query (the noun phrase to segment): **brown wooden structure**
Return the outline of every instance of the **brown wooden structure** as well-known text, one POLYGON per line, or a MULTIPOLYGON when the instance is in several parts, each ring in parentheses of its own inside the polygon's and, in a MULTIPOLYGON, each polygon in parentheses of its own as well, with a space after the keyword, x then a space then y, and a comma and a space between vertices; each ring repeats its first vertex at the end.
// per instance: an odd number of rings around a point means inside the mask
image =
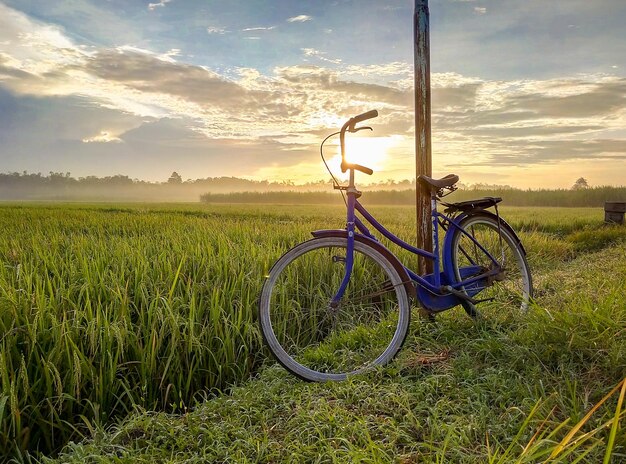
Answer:
POLYGON ((624 224, 624 218, 626 211, 626 202, 610 202, 606 201, 604 206, 605 216, 605 223, 624 224))

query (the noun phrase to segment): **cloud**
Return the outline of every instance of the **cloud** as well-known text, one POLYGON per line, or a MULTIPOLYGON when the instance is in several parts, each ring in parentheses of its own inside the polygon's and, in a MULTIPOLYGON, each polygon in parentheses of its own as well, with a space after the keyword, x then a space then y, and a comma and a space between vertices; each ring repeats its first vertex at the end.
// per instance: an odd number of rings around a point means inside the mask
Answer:
MULTIPOLYGON (((582 88, 579 93, 567 95, 554 95, 548 92, 544 93, 525 94, 508 98, 507 103, 513 109, 532 111, 538 117, 546 118, 567 116, 576 118, 603 115, 625 107, 626 103, 626 78, 614 81, 596 84, 592 84, 591 88, 582 88)), ((590 84, 585 82, 584 87, 590 84)))
POLYGON ((215 34, 222 35, 226 33, 227 32, 225 28, 212 26, 211 27, 207 27, 206 31, 207 29, 208 34, 215 34))
MULTIPOLYGON (((169 27, 154 21, 156 19, 146 7, 143 1, 126 2, 123 8, 115 6, 111 0, 104 1, 84 0, 26 2, 22 0, 5 0, 0 2, 0 24, 5 20, 17 25, 23 22, 15 23, 15 16, 21 15, 26 21, 37 25, 37 29, 46 28, 56 28, 67 37, 72 37, 81 41, 86 45, 100 43, 108 43, 112 40, 116 43, 145 43, 149 40, 148 36, 152 34, 159 36, 165 32, 169 27), (137 15, 150 21, 149 29, 137 24, 137 15), (17 10, 37 12, 33 15, 29 16, 17 10), (48 19, 45 24, 42 19, 36 21, 35 17, 48 19)), ((0 28, 0 33, 8 29, 5 23, 0 28)), ((19 39, 13 43, 19 45, 19 39)))
POLYGON ((312 48, 301 48, 302 52, 303 52, 305 57, 314 57, 318 59, 319 60, 335 64, 339 64, 343 61, 340 59, 333 59, 327 58, 323 55, 326 55, 326 52, 322 52, 314 49, 312 48))
POLYGON ((124 168, 124 157, 127 165, 131 165, 134 155, 121 143, 87 143, 82 140, 100 137, 103 130, 112 138, 142 124, 142 118, 92 104, 89 99, 75 96, 63 97, 47 97, 20 95, 15 95, 7 91, 0 85, 0 107, 4 109, 0 114, 0 140, 2 144, 1 154, 3 170, 18 171, 27 170, 31 172, 66 171, 82 175, 105 173, 112 175, 118 173, 128 173, 124 168))
POLYGON ((160 55, 161 59, 168 61, 174 62, 176 60, 172 57, 177 57, 181 55, 181 50, 177 48, 173 48, 164 53, 164 54, 160 55))
POLYGON ((226 79, 214 72, 201 67, 167 61, 153 55, 131 50, 110 49, 100 51, 90 56, 82 66, 82 70, 107 82, 123 84, 128 90, 143 93, 168 95, 180 98, 182 103, 186 102, 219 106, 222 110, 232 108, 249 111, 259 104, 257 99, 261 94, 243 88, 235 82, 226 79))
POLYGON ((0 2, 0 52, 4 57, 5 62, 10 61, 14 66, 26 71, 36 73, 44 73, 62 63, 69 63, 78 59, 86 53, 74 44, 65 34, 62 28, 34 21, 22 13, 7 7, 0 2))
POLYGON ((626 121, 626 79, 590 76, 586 79, 579 78, 536 81, 484 82, 466 89, 459 101, 466 100, 461 106, 434 110, 433 124, 448 141, 464 141, 471 149, 472 157, 459 162, 459 164, 506 166, 534 165, 567 160, 598 160, 624 157, 626 150, 626 132, 623 128, 626 121))
POLYGON ((590 160, 597 161, 614 160, 622 164, 626 159, 626 145, 623 140, 607 139, 600 139, 596 140, 546 140, 526 143, 522 149, 514 145, 508 151, 500 144, 493 144, 491 148, 497 155, 491 156, 481 160, 477 160, 470 164, 474 166, 532 166, 550 164, 561 161, 577 160, 581 161, 590 160))
POLYGON ((161 0, 157 3, 149 3, 148 8, 150 11, 154 11, 156 8, 161 7, 166 7, 164 6, 172 1, 173 0, 161 0))
POLYGON ((251 175, 258 170, 273 163, 280 165, 296 164, 307 158, 309 153, 302 145, 276 141, 270 138, 262 138, 255 140, 245 140, 234 138, 210 138, 189 128, 189 120, 164 118, 157 121, 150 121, 121 135, 125 145, 137 153, 142 153, 145 159, 151 159, 157 163, 166 163, 168 167, 163 172, 178 169, 183 172, 194 173, 194 177, 222 176, 236 173, 240 176, 251 175), (176 159, 172 159, 172 152, 177 153, 176 159))
POLYGON ((276 29, 276 26, 271 26, 269 27, 254 27, 246 28, 242 29, 242 32, 261 31, 268 31, 276 29))
POLYGON ((389 63, 360 65, 349 64, 342 70, 347 74, 355 76, 366 77, 374 75, 379 76, 393 76, 412 77, 413 71, 413 65, 405 62, 393 62, 389 63))
MULTIPOLYGON (((56 159, 63 159, 65 149, 77 154, 81 148, 93 156, 109 154, 116 148, 128 156, 140 156, 144 163, 153 152, 163 164, 167 154, 179 150, 197 162, 210 160, 222 163, 221 171, 249 175, 274 162, 283 167, 314 163, 320 138, 342 124, 347 117, 375 108, 381 112, 373 124, 379 137, 400 136, 394 159, 407 164, 413 149, 414 99, 411 63, 397 61, 375 64, 345 63, 313 47, 300 48, 302 55, 311 61, 305 65, 277 67, 269 70, 240 68, 226 72, 182 62, 179 48, 160 53, 131 45, 115 47, 80 46, 65 35, 63 29, 38 22, 0 4, 0 74, 0 88, 4 93, 0 122, 3 151, 16 159, 31 150, 58 150, 56 159), (68 121, 55 132, 44 123, 44 116, 49 121, 68 121), (36 123, 14 116, 27 113, 36 123), (47 104, 57 112, 44 111, 47 104), (12 112, 10 104, 23 110, 12 112)), ((581 75, 552 79, 494 80, 449 72, 432 74, 433 150, 448 165, 477 166, 527 166, 576 160, 624 160, 626 143, 626 78, 603 75, 581 75)), ((408 168, 404 177, 413 176, 408 168)))
POLYGON ((123 141, 120 138, 113 135, 107 131, 101 131, 100 133, 94 136, 81 139, 85 143, 119 143, 123 141))
POLYGON ((312 17, 307 15, 300 15, 292 17, 291 17, 287 19, 287 22, 293 23, 294 22, 306 22, 312 20, 312 17))

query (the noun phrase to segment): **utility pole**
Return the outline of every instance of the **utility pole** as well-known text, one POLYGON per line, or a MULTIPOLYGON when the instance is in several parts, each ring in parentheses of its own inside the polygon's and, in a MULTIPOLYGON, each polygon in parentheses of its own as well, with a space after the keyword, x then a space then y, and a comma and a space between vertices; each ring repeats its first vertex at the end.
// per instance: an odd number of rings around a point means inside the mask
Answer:
MULTIPOLYGON (((417 247, 432 252, 433 246, 431 215, 431 199, 429 190, 421 186, 417 179, 418 175, 432 176, 431 131, 431 102, 430 69, 429 11, 428 6, 428 0, 415 0, 414 21, 414 73, 415 107, 416 147, 416 198, 417 222, 417 247)), ((418 256, 418 270, 420 274, 433 273, 433 261, 418 256)))

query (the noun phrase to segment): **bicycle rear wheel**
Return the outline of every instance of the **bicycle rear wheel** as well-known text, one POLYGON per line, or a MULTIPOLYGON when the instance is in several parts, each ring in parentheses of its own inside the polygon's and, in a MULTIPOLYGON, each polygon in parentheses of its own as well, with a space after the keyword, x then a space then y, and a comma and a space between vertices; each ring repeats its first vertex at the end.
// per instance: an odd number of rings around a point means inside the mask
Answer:
POLYGON ((342 380, 353 374, 357 374, 390 361, 399 350, 407 334, 410 316, 409 301, 402 279, 391 263, 377 249, 355 240, 353 271, 346 291, 336 307, 330 305, 345 275, 347 239, 340 237, 325 237, 313 239, 296 246, 281 257, 272 268, 263 286, 259 304, 260 323, 263 335, 273 355, 288 371, 305 380, 312 381, 342 380))
MULTIPOLYGON (((474 298, 487 301, 480 303, 479 311, 472 303, 464 302, 463 306, 468 314, 473 317, 479 316, 492 320, 504 321, 524 313, 528 310, 532 293, 532 278, 525 254, 511 228, 502 220, 499 226, 497 217, 488 213, 475 213, 462 220, 460 224, 465 233, 456 229, 452 244, 452 261, 454 265, 457 281, 461 281, 462 274, 466 273, 463 269, 480 266, 481 270, 474 273, 479 274, 487 270, 501 269, 499 273, 492 277, 467 286, 461 289, 474 298), (470 236, 483 247, 485 252, 474 242, 470 236)), ((465 280, 471 276, 464 275, 465 280)))

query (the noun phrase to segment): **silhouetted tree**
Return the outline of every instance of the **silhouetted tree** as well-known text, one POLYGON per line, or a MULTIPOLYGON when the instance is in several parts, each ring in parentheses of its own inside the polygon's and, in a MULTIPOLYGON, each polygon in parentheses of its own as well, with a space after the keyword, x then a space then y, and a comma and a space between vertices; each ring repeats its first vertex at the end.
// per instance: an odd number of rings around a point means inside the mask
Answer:
POLYGON ((169 184, 181 184, 182 182, 182 178, 177 172, 173 172, 169 178, 168 181, 169 184))
POLYGON ((589 187, 588 183, 586 179, 582 177, 579 177, 571 188, 573 190, 581 190, 589 188, 589 187))

